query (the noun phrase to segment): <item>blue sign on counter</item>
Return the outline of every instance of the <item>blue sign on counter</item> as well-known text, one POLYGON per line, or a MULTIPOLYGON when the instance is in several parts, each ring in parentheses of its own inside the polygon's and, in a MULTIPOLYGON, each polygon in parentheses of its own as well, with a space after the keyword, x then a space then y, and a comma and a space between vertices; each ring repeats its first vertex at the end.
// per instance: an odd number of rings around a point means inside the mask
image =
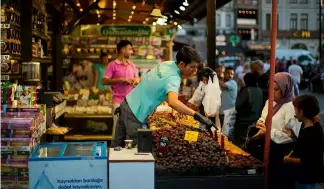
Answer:
POLYGON ((101 188, 105 189, 108 188, 107 163, 107 146, 106 142, 73 142, 69 143, 50 143, 39 145, 31 155, 28 162, 29 170, 29 189, 82 189, 101 188))

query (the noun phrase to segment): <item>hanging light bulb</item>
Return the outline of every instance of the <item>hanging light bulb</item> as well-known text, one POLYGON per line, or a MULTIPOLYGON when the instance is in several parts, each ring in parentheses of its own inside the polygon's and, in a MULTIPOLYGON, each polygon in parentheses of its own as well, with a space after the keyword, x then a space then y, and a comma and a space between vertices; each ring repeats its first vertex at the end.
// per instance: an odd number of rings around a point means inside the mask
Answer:
POLYGON ((134 11, 131 11, 132 16, 134 13, 134 11))
POLYGON ((76 3, 76 6, 80 7, 81 6, 80 3, 76 3))
POLYGON ((132 8, 133 10, 136 9, 136 5, 133 5, 132 8))
POLYGON ((149 18, 146 18, 145 21, 149 21, 149 18))
POLYGON ((146 5, 145 4, 145 0, 142 1, 142 6, 146 5))
POLYGON ((175 22, 174 21, 174 25, 177 25, 179 23, 175 22))
POLYGON ((97 25, 100 25, 100 23, 97 23, 97 25))
POLYGON ((128 22, 131 22, 131 19, 128 19, 128 22))
POLYGON ((154 27, 156 24, 156 22, 151 23, 153 24, 154 27))
POLYGON ((98 10, 95 11, 97 12, 95 13, 100 14, 100 11, 98 10))
POLYGON ((100 16, 102 15, 98 14, 98 18, 102 17, 100 16))
POLYGON ((184 6, 180 6, 179 9, 183 11, 185 11, 185 7, 184 6))
POLYGON ((188 4, 187 0, 185 0, 183 3, 184 6, 189 6, 189 2, 188 4))
POLYGON ((116 20, 116 17, 113 17, 113 20, 116 20))
POLYGON ((176 26, 180 29, 182 29, 182 26, 180 25, 176 26))
POLYGON ((175 10, 173 11, 177 14, 179 14, 181 13, 177 10, 175 10))
POLYGON ((114 18, 116 15, 116 13, 113 13, 114 18))
POLYGON ((81 13, 83 10, 81 7, 80 9, 81 13))

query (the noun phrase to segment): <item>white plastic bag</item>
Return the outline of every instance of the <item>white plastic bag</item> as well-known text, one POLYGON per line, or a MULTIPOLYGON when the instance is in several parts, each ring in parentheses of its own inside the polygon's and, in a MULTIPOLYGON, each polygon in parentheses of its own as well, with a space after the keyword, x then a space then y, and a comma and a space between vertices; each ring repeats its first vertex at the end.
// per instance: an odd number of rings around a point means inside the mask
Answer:
POLYGON ((213 117, 218 113, 220 105, 221 105, 221 90, 220 88, 218 79, 216 74, 215 73, 213 80, 209 77, 208 83, 206 86, 205 91, 205 95, 202 104, 204 105, 204 109, 206 116, 211 117, 213 117))
POLYGON ((202 103, 203 99, 205 95, 205 89, 206 85, 201 81, 200 81, 199 85, 196 90, 195 90, 193 95, 191 99, 188 101, 189 103, 194 105, 196 106, 200 106, 202 103))
POLYGON ((230 138, 233 136, 234 125, 235 123, 236 116, 236 112, 235 108, 231 108, 231 109, 224 110, 224 120, 222 129, 222 133, 226 136, 230 138))

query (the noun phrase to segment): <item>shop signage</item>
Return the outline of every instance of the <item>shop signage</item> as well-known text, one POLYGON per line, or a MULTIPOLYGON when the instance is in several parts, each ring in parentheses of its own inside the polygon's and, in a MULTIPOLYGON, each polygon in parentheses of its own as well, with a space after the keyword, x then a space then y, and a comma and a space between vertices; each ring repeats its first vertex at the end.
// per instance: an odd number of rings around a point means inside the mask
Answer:
POLYGON ((270 50, 271 48, 271 46, 269 42, 249 42, 251 43, 247 43, 248 48, 251 50, 270 50))
POLYGON ((241 40, 240 36, 235 34, 227 35, 226 35, 221 34, 216 36, 216 46, 225 46, 230 45, 234 46, 238 45, 241 41, 241 40))
POLYGON ((81 36, 85 36, 89 37, 93 36, 94 37, 106 36, 117 37, 148 37, 152 34, 150 26, 120 26, 96 25, 81 25, 81 36))
POLYGON ((296 38, 310 38, 311 36, 311 32, 309 31, 297 31, 293 33, 293 36, 296 38))
POLYGON ((216 38, 216 46, 226 46, 227 45, 226 40, 226 36, 224 35, 217 35, 216 38))

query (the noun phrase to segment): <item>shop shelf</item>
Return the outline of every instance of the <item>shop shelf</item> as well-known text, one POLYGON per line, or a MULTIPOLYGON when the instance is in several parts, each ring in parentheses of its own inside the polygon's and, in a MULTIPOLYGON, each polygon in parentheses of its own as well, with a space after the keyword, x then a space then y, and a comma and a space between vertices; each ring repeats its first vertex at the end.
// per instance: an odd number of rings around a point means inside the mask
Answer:
POLYGON ((34 62, 39 62, 44 64, 48 64, 52 63, 52 60, 48 58, 43 58, 33 57, 32 60, 34 62))
POLYGON ((92 141, 90 140, 100 141, 113 140, 112 135, 66 135, 65 137, 64 135, 64 140, 69 141, 92 141))
POLYGON ((87 114, 71 114, 65 113, 64 116, 66 118, 111 118, 113 117, 112 114, 93 114, 95 115, 87 114))
POLYGON ((51 39, 48 35, 43 34, 39 32, 33 31, 33 35, 40 38, 44 40, 48 40, 47 41, 51 39))

